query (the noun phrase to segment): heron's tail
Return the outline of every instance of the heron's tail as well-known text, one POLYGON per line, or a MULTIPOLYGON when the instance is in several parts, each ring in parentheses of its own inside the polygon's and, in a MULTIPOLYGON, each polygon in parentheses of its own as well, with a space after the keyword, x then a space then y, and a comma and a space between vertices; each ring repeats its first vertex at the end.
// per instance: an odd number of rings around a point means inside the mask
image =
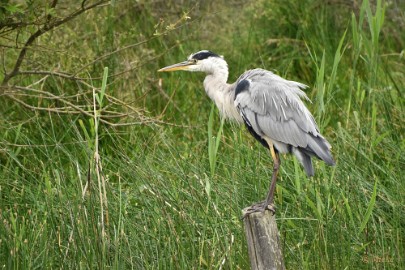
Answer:
POLYGON ((309 177, 313 176, 315 172, 312 164, 311 156, 299 148, 293 147, 292 151, 297 158, 303 166, 306 173, 309 177))
POLYGON ((329 143, 321 135, 315 136, 311 135, 313 134, 308 134, 308 146, 305 148, 298 147, 293 149, 293 153, 304 167, 306 173, 309 177, 314 175, 314 170, 311 159, 311 156, 314 156, 322 160, 327 164, 331 166, 335 165, 335 162, 330 151, 331 147, 329 143))

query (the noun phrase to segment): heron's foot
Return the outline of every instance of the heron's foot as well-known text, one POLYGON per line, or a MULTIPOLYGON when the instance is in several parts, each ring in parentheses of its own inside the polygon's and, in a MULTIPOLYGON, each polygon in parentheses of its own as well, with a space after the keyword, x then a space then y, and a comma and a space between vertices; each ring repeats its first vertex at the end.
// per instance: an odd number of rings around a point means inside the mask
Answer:
POLYGON ((263 201, 255 204, 246 209, 245 213, 243 214, 242 219, 246 218, 249 215, 253 213, 259 212, 263 213, 267 210, 271 211, 273 215, 275 214, 276 210, 276 208, 274 204, 272 203, 270 204, 265 201, 263 201))

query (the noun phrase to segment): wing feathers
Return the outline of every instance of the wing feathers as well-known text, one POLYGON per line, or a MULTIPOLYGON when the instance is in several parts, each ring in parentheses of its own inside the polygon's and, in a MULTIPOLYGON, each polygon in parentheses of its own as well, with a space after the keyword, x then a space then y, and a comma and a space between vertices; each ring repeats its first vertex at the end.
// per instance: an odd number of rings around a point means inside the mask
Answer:
POLYGON ((309 100, 305 93, 301 90, 308 86, 297 82, 285 80, 269 71, 259 69, 255 69, 246 72, 240 77, 236 83, 235 99, 234 102, 240 113, 248 126, 252 128, 256 135, 270 138, 278 147, 277 151, 292 151, 298 159, 303 165, 307 174, 311 176, 314 172, 310 156, 314 155, 325 161, 328 165, 333 165, 334 161, 330 152, 330 145, 322 136, 312 115, 301 100, 301 98, 309 100))
POLYGON ((308 148, 310 148, 316 155, 318 157, 322 160, 329 165, 335 165, 335 162, 330 152, 330 146, 328 142, 322 137, 321 136, 317 137, 311 136, 309 134, 310 138, 308 141, 308 148))
MULTIPOLYGON (((299 128, 295 121, 291 119, 284 121, 277 121, 271 120, 265 115, 257 115, 257 125, 261 128, 262 134, 270 138, 270 139, 279 141, 284 143, 293 145, 295 147, 307 147, 307 139, 303 130, 299 128)), ((247 108, 243 111, 250 111, 247 108)))

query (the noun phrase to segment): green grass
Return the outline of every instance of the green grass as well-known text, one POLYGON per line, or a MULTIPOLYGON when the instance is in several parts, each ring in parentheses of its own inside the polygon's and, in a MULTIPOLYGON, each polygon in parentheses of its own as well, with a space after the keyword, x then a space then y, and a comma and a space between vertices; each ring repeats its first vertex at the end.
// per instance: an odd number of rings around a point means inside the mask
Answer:
MULTIPOLYGON (((239 1, 210 1, 200 4, 173 0, 163 3, 156 1, 141 4, 130 1, 118 1, 87 13, 41 37, 31 49, 22 66, 22 70, 52 70, 69 72, 86 79, 87 85, 55 76, 29 75, 16 77, 9 84, 27 86, 63 97, 91 113, 71 114, 29 109, 4 95, 0 99, 0 268, 8 269, 249 269, 249 263, 240 210, 265 197, 271 175, 272 164, 269 152, 251 138, 245 128, 220 119, 202 88, 203 75, 186 73, 160 74, 155 70, 166 65, 182 61, 193 51, 209 49, 225 55, 230 67, 230 80, 235 80, 246 68, 264 67, 285 77, 310 85, 307 94, 314 102, 307 105, 316 117, 323 134, 331 142, 337 165, 333 168, 315 160, 316 175, 309 180, 296 160, 289 156, 282 157, 281 171, 276 193, 277 221, 287 269, 405 269, 405 255, 404 113, 405 65, 403 53, 405 43, 403 6, 402 2, 364 1, 356 7, 345 1, 255 1, 243 4, 239 1), (106 118, 111 111, 128 112, 128 117, 106 118), (108 126, 103 120, 118 124, 135 121, 138 125, 108 126), (126 101, 125 106, 112 98, 126 101)), ((71 106, 38 92, 26 89, 21 99, 32 106, 50 108, 71 106)), ((5 68, 10 71, 19 51, 3 46, 5 68)), ((35 27, 10 38, 0 37, 2 45, 13 45, 16 37, 21 43, 35 27)))

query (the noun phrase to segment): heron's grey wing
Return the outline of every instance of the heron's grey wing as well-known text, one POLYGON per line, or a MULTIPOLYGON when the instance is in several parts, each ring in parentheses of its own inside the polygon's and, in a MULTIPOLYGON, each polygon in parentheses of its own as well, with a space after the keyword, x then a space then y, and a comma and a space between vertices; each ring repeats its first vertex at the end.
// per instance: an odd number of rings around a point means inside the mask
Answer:
POLYGON ((330 153, 330 145, 320 134, 314 118, 302 101, 301 98, 309 99, 301 89, 306 87, 305 85, 297 82, 286 80, 268 71, 260 69, 255 69, 246 72, 237 80, 235 91, 235 105, 245 121, 260 136, 265 136, 274 141, 276 146, 279 144, 280 152, 291 152, 290 146, 310 152, 329 163, 334 163, 330 153))
POLYGON ((301 133, 311 133, 315 135, 320 134, 314 119, 311 114, 302 102, 301 97, 306 97, 305 93, 300 89, 307 86, 296 82, 286 80, 268 71, 259 69, 255 69, 246 72, 239 78, 235 92, 235 104, 250 122, 258 134, 262 134, 267 136, 271 139, 286 143, 294 146, 307 147, 307 142, 305 137, 301 133))

